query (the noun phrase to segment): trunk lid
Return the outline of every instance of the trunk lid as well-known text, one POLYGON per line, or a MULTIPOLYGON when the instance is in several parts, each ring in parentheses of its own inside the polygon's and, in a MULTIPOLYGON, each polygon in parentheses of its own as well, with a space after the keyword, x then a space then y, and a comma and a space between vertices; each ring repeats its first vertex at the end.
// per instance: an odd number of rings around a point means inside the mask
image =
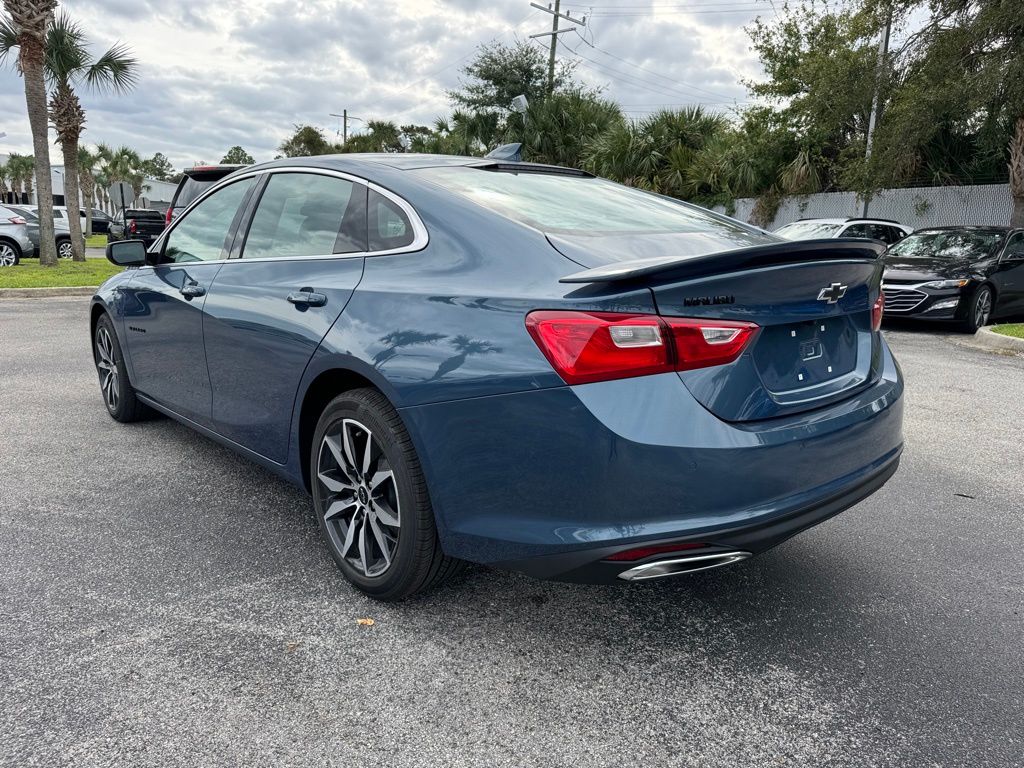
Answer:
MULTIPOLYGON (((872 307, 879 296, 884 246, 870 241, 833 239, 782 243, 769 241, 760 245, 672 257, 661 254, 611 263, 602 258, 591 260, 600 266, 562 278, 567 283, 613 282, 650 288, 660 314, 666 316, 755 322, 761 329, 739 359, 727 365, 678 372, 681 379, 696 399, 720 418, 737 422, 764 419, 809 410, 845 398, 877 379, 881 353, 879 335, 872 330, 872 307)), ((551 240, 558 250, 581 264, 587 260, 581 244, 551 240)), ((642 250, 642 243, 633 242, 633 250, 642 250)))

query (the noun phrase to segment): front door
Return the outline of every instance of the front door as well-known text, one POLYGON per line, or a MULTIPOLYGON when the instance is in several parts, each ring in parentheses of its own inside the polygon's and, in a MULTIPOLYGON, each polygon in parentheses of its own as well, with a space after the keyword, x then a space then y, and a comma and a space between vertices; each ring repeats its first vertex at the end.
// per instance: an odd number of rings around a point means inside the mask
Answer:
POLYGON ((176 223, 164 240, 159 253, 153 256, 156 265, 138 268, 126 289, 124 321, 134 388, 178 414, 205 426, 210 424, 212 398, 203 342, 203 311, 207 293, 223 263, 243 204, 256 182, 251 178, 224 187, 207 198, 176 223))
POLYGON ((998 294, 996 313, 1001 316, 1020 314, 1024 314, 1024 232, 1018 232, 1010 236, 1001 256, 995 272, 992 278, 996 286, 998 294))
POLYGON ((213 427, 227 438, 280 464, 286 461, 292 411, 299 382, 315 350, 342 311, 361 278, 366 247, 366 186, 335 175, 309 172, 279 172, 270 176, 255 208, 239 257, 228 260, 216 277, 205 306, 205 344, 213 395, 213 427))

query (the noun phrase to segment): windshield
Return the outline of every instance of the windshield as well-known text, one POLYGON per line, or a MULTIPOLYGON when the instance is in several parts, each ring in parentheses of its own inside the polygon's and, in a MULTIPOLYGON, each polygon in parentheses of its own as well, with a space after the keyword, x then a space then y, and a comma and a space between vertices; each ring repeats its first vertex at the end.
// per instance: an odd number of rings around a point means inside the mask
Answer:
POLYGON ((424 168, 415 172, 438 184, 498 213, 546 233, 572 235, 599 235, 645 233, 704 233, 716 230, 748 232, 741 224, 719 218, 708 212, 598 178, 533 172, 494 171, 471 167, 424 168))
POLYGON ((786 225, 775 231, 777 236, 790 240, 801 240, 825 238, 830 238, 836 234, 842 225, 837 223, 809 222, 796 222, 786 225))
POLYGON ((1003 232, 992 232, 957 231, 920 232, 913 234, 889 248, 888 255, 904 258, 935 258, 953 260, 984 257, 1005 238, 1003 232))
POLYGON ((35 213, 27 209, 11 206, 8 209, 24 218, 28 221, 33 222, 37 221, 37 217, 35 213))

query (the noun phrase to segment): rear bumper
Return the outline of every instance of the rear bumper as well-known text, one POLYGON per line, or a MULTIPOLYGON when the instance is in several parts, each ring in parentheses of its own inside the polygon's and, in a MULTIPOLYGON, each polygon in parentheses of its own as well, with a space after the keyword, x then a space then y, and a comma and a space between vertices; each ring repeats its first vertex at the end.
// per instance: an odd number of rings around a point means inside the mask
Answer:
POLYGON ((606 555, 648 543, 699 541, 756 554, 860 501, 880 487, 897 468, 902 445, 902 376, 887 347, 883 343, 881 379, 850 398, 807 413, 742 424, 721 421, 699 404, 674 374, 549 389, 402 409, 426 474, 444 549, 449 555, 549 578, 579 581, 606 581, 633 564, 601 564, 606 555))

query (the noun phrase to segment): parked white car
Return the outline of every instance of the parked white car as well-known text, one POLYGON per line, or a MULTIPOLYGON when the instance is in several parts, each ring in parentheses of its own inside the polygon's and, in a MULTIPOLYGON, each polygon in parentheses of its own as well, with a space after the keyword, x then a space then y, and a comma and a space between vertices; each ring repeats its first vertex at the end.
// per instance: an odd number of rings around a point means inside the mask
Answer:
POLYGON ((891 245, 913 232, 913 228, 891 220, 859 218, 810 218, 795 221, 775 230, 774 234, 787 240, 803 240, 837 238, 865 238, 879 240, 891 245))

